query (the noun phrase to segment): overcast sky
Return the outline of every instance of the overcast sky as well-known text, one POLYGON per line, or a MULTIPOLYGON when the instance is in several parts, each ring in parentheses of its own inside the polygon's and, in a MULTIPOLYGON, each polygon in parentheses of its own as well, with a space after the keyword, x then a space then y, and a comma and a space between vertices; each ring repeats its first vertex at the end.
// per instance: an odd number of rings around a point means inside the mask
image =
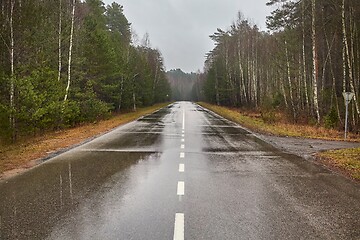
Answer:
POLYGON ((107 5, 115 1, 124 7, 124 11, 128 21, 132 23, 132 27, 138 35, 141 40, 146 32, 150 35, 151 47, 160 49, 165 61, 165 65, 167 70, 179 68, 186 72, 195 72, 198 70, 203 70, 203 66, 205 59, 205 54, 213 49, 213 42, 209 39, 209 35, 213 34, 217 28, 227 29, 235 19, 236 21, 237 12, 241 11, 245 17, 251 20, 265 31, 265 18, 270 12, 270 8, 265 5, 268 0, 103 0, 107 5))

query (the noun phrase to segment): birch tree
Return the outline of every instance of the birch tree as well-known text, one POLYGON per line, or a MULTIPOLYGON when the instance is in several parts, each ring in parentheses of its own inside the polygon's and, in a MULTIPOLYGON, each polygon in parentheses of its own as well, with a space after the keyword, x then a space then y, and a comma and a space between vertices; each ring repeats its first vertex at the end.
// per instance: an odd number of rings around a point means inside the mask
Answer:
MULTIPOLYGON (((358 117, 360 117, 360 111, 359 104, 357 100, 357 91, 355 90, 353 74, 353 65, 351 61, 351 57, 350 55, 351 53, 349 49, 350 49, 347 37, 346 23, 345 14, 345 0, 342 0, 342 22, 343 42, 344 46, 343 51, 344 51, 343 56, 343 61, 344 61, 343 65, 345 68, 347 64, 347 69, 349 81, 350 88, 351 92, 355 93, 354 98, 355 106, 358 117)), ((343 83, 345 87, 343 91, 346 92, 346 83, 343 83)), ((346 69, 344 69, 344 74, 346 71, 346 69)))
POLYGON ((304 87, 305 97, 306 103, 306 107, 308 110, 309 106, 309 99, 308 92, 307 79, 307 75, 306 66, 307 68, 306 62, 305 43, 306 39, 305 30, 305 5, 306 1, 304 0, 303 0, 301 4, 302 23, 302 60, 303 76, 302 76, 304 87))
POLYGON ((62 0, 59 0, 59 17, 58 34, 58 80, 59 83, 61 79, 62 59, 62 0))
POLYGON ((321 121, 320 114, 318 96, 318 59, 317 46, 316 25, 316 0, 312 0, 312 22, 311 26, 312 32, 311 30, 312 38, 312 48, 313 68, 313 72, 312 76, 313 84, 313 95, 314 109, 315 111, 318 124, 320 124, 320 119, 321 121))
POLYGON ((69 44, 68 65, 68 74, 66 90, 65 91, 64 102, 65 104, 67 100, 71 82, 71 72, 72 56, 73 42, 74 34, 74 30, 75 14, 76 0, 73 0, 72 3, 71 23, 70 37, 69 44))
POLYGON ((15 69, 14 62, 14 50, 15 46, 14 33, 14 26, 13 22, 14 18, 14 14, 15 0, 10 0, 10 16, 9 20, 10 30, 10 64, 11 68, 10 73, 10 119, 10 126, 12 130, 12 141, 16 140, 15 111, 15 72, 14 67, 15 69))

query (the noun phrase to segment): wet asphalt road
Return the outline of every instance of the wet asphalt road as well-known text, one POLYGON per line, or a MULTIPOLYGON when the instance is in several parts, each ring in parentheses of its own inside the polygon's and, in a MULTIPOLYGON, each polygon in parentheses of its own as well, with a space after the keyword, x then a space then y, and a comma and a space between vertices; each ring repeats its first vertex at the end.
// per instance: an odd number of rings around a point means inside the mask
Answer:
POLYGON ((297 156, 284 153, 261 140, 242 128, 194 104, 187 102, 179 102, 127 125, 120 127, 105 135, 79 147, 58 156, 19 176, 0 182, 0 239, 174 239, 206 239, 360 239, 360 189, 359 185, 297 156))

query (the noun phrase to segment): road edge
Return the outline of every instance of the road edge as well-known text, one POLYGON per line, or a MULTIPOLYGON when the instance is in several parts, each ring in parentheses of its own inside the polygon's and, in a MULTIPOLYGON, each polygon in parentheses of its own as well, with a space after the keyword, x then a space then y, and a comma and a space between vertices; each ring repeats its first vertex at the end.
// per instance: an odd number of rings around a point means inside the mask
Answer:
POLYGON ((92 136, 88 138, 70 146, 63 148, 59 148, 51 152, 46 156, 35 159, 30 160, 24 164, 16 168, 9 170, 0 173, 0 183, 5 182, 12 178, 20 175, 25 173, 58 156, 90 142, 111 132, 119 128, 132 123, 157 112, 174 104, 169 102, 168 104, 149 113, 143 115, 131 121, 126 122, 108 130, 92 136))

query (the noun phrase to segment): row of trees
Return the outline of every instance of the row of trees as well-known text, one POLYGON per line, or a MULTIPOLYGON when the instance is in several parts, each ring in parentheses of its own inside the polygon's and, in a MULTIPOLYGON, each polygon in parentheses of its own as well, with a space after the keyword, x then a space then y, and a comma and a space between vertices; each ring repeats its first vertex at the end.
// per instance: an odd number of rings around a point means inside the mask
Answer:
POLYGON ((344 103, 342 92, 355 92, 355 97, 350 106, 351 123, 353 131, 359 128, 360 116, 359 98, 360 94, 360 38, 359 34, 360 6, 356 0, 272 0, 267 3, 276 8, 267 19, 268 32, 261 31, 247 20, 239 13, 237 20, 226 32, 220 29, 210 37, 215 41, 215 48, 208 54, 205 66, 207 77, 203 83, 205 94, 208 100, 222 105, 258 108, 277 108, 285 109, 295 122, 304 117, 309 116, 319 124, 324 123, 330 127, 340 126, 344 118, 344 103))
POLYGON ((130 25, 123 12, 123 7, 115 3, 105 7, 103 2, 99 0, 1 0, 0 5, 0 130, 1 138, 15 140, 18 134, 35 134, 46 130, 70 126, 87 121, 92 121, 108 116, 111 112, 131 109, 136 110, 136 106, 144 106, 168 100, 170 93, 170 87, 166 79, 164 65, 160 51, 150 48, 147 35, 143 44, 137 45, 132 43, 132 35, 130 25))
POLYGON ((193 93, 194 85, 198 78, 199 74, 200 73, 186 73, 184 72, 180 69, 174 69, 172 70, 171 70, 166 73, 169 83, 171 87, 172 97, 170 98, 174 101, 195 101, 193 93))

